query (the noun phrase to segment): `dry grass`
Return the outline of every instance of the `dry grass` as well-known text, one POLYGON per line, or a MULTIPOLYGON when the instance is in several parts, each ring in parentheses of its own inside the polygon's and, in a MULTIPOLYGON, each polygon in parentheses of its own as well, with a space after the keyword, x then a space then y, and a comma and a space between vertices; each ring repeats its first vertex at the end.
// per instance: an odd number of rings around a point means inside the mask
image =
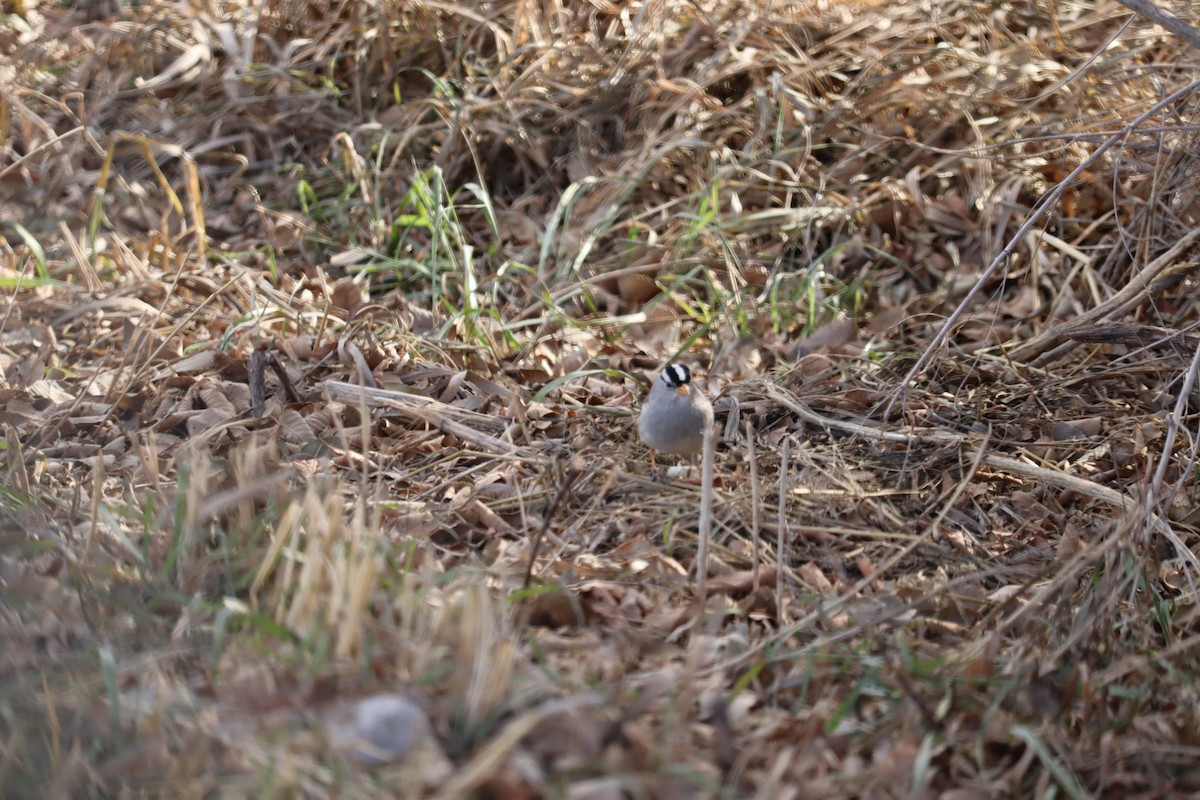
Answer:
POLYGON ((14 5, 0 26, 0 344, 3 470, 0 548, 0 794, 11 797, 970 798, 1183 797, 1200 791, 1200 698, 1197 694, 1197 361, 1195 59, 1184 44, 1113 3, 708 3, 545 2, 168 4, 14 5), (719 408, 708 563, 698 564, 699 487, 651 481, 632 415, 658 365, 677 355, 703 367, 719 408), (424 748, 383 767, 345 743, 357 699, 387 693, 407 696, 431 724, 424 748))

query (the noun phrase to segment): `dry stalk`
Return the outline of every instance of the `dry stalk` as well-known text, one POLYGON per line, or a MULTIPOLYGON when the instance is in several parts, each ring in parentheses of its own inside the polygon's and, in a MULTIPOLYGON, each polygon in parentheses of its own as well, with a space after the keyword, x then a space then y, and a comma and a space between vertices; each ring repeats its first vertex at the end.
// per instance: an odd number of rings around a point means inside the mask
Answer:
POLYGON ((786 565, 790 563, 787 551, 787 508, 788 486, 790 478, 790 458, 791 436, 783 438, 780 460, 779 477, 779 489, 777 525, 776 560, 777 564, 776 577, 776 599, 780 624, 786 624, 787 614, 787 606, 784 590, 786 565))
MULTIPOLYGON (((843 430, 870 439, 915 445, 923 443, 935 443, 941 445, 968 446, 968 437, 943 431, 925 431, 918 433, 900 433, 882 430, 876 426, 834 419, 818 414, 778 387, 769 386, 766 395, 801 418, 818 426, 843 430)), ((1052 485, 1096 499, 1128 512, 1143 505, 1133 498, 1107 486, 1005 456, 987 454, 982 457, 982 463, 1013 475, 1052 485)), ((1180 559, 1200 575, 1200 560, 1180 539, 1172 527, 1159 515, 1146 506, 1145 513, 1151 532, 1160 534, 1171 543, 1180 559)))
POLYGON ((428 424, 445 433, 449 433, 487 452, 517 457, 539 462, 543 461, 542 455, 528 448, 523 448, 483 432, 480 428, 506 427, 506 421, 494 417, 465 410, 428 398, 396 391, 360 386, 340 381, 328 380, 324 384, 331 399, 347 402, 357 402, 373 408, 386 408, 395 410, 411 418, 428 424))
POLYGON ((760 572, 761 566, 760 543, 761 523, 760 492, 757 469, 756 445, 752 424, 748 419, 745 424, 745 439, 750 476, 751 502, 751 513, 753 590, 756 594, 760 585, 760 572))
POLYGON ((1200 47, 1200 32, 1180 18, 1165 11, 1147 0, 1116 0, 1119 2, 1154 23, 1182 38, 1194 47, 1200 47))
POLYGON ((716 437, 714 427, 710 424, 704 431, 702 458, 701 499, 698 529, 699 541, 697 557, 697 593, 700 609, 706 608, 709 544, 711 539, 715 446, 716 437))
POLYGON ((1091 309, 1071 319, 1069 323, 1056 325, 1030 341, 1018 346, 1009 355, 1016 362, 1028 361, 1035 367, 1044 366, 1065 355, 1074 345, 1073 331, 1077 328, 1086 328, 1106 319, 1117 319, 1139 304, 1151 301, 1157 293, 1156 288, 1177 273, 1189 273, 1197 270, 1197 264, 1190 262, 1179 263, 1180 258, 1200 240, 1200 228, 1190 232, 1128 280, 1120 290, 1091 309))
POLYGON ((1200 80, 1196 80, 1175 91, 1127 124, 1117 133, 1109 137, 1052 189, 1029 213, 1025 220, 943 323, 906 374, 889 400, 882 416, 889 418, 895 405, 907 392, 938 351, 957 323, 973 305, 977 296, 1008 260, 1019 245, 1049 211, 1054 208, 1067 190, 1110 149, 1125 139, 1146 121, 1164 109, 1168 108, 1200 87, 1200 80))

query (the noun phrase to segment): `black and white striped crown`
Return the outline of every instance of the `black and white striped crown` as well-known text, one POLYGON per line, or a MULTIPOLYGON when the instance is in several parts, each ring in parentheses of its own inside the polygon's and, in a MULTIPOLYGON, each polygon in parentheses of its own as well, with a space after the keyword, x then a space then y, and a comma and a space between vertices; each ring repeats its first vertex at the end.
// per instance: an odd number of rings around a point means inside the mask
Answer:
POLYGON ((666 385, 672 389, 677 389, 682 386, 690 384, 692 377, 689 368, 682 364, 672 363, 667 365, 662 372, 661 379, 666 385))

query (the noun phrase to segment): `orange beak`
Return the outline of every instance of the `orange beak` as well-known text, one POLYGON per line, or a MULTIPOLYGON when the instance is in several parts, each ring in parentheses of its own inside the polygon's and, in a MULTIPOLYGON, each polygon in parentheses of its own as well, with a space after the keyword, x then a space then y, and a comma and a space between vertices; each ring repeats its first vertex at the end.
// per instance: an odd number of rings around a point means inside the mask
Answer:
POLYGON ((689 384, 683 384, 676 388, 677 393, 681 396, 687 397, 689 395, 689 391, 690 387, 689 384))

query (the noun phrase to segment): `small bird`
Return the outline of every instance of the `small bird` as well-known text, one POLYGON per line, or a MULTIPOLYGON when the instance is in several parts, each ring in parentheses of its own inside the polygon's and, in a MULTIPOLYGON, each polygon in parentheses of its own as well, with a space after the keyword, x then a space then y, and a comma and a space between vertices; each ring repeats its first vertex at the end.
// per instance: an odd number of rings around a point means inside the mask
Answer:
POLYGON ((651 450, 652 473, 656 474, 655 451, 679 455, 694 455, 702 449, 705 432, 712 426, 714 416, 712 404, 702 392, 691 385, 692 376, 688 367, 682 364, 670 363, 665 366, 659 380, 653 386, 640 414, 638 423, 640 438, 651 450))

